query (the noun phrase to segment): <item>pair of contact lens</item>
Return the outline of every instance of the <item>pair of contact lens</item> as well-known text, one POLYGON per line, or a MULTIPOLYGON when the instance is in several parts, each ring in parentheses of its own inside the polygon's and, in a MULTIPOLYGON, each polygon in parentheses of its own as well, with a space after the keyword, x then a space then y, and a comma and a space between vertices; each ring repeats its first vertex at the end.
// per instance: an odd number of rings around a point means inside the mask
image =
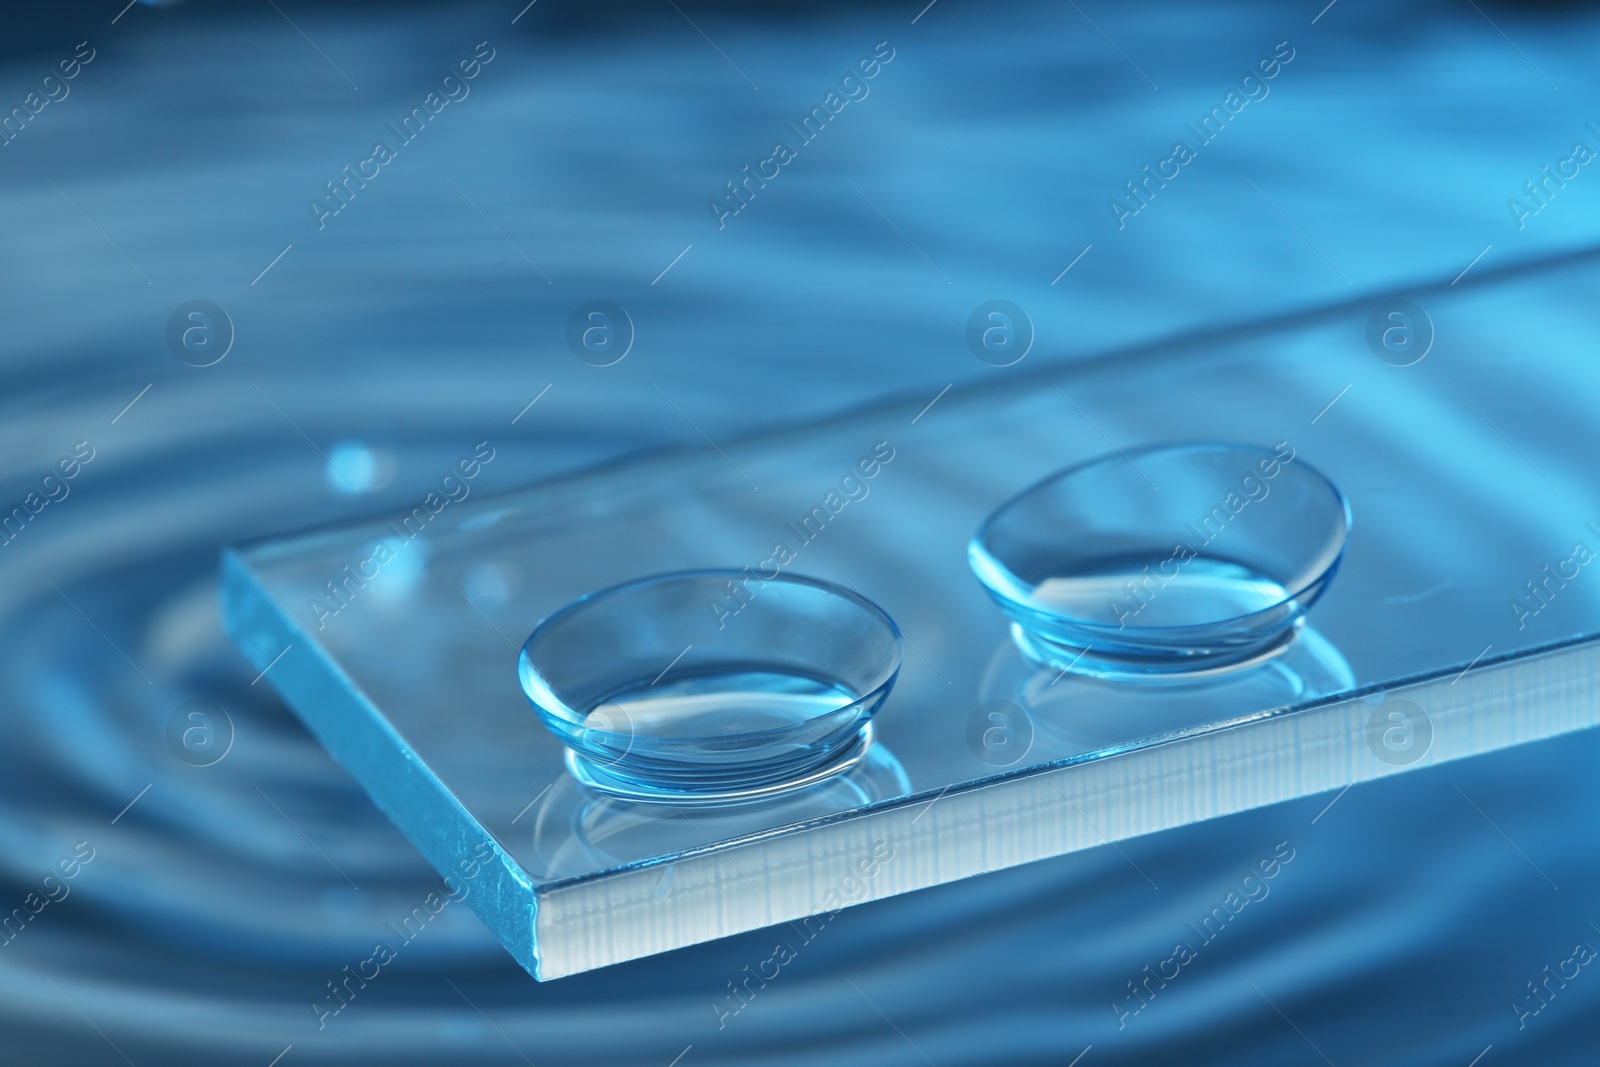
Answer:
MULTIPOLYGON (((521 651, 518 674, 543 723, 568 747, 568 765, 579 780, 602 791, 644 799, 744 800, 784 792, 838 773, 862 759, 871 742, 871 720, 894 684, 901 661, 900 632, 886 613, 865 597, 831 583, 787 574, 764 580, 733 571, 698 571, 646 578, 585 596, 539 624, 521 651)), ((987 518, 968 548, 971 567, 1011 622, 1013 639, 1029 659, 1052 668, 1127 680, 1201 675, 1247 667, 1286 649, 1337 568, 1351 524, 1348 505, 1335 487, 1284 443, 1271 450, 1223 443, 1164 446, 1106 456, 1055 474, 1018 494, 987 518)))

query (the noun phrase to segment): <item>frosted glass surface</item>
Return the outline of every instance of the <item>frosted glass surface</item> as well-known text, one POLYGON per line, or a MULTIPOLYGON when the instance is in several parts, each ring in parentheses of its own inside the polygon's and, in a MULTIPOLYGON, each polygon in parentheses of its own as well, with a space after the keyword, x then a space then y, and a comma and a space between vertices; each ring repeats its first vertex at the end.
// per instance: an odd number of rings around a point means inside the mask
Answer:
MULTIPOLYGON (((460 877, 493 845, 469 900, 529 972, 547 979, 779 922, 822 922, 836 908, 1582 728, 1596 722, 1594 624, 1600 583, 1568 576, 1576 542, 1600 550, 1600 502, 1584 469, 1600 448, 1600 431, 1497 405, 1495 381, 1526 372, 1517 355, 1563 324, 1523 313, 1535 293, 1545 307, 1585 308, 1597 273, 1590 268, 1409 294, 1429 311, 1438 335, 1422 362, 1396 368, 1367 348, 1368 304, 1072 366, 1021 365, 996 372, 994 385, 942 393, 938 379, 898 404, 705 452, 657 456, 495 498, 479 498, 235 551, 225 558, 225 612, 236 643, 442 874, 460 877), (842 777, 782 799, 736 808, 646 805, 589 794, 565 772, 562 746, 541 726, 517 684, 516 649, 539 620, 580 594, 654 572, 700 567, 769 567, 785 556, 784 570, 851 584, 894 616, 907 640, 901 679, 880 711, 872 756, 842 777), (1165 440, 1211 438, 1288 444, 1342 487, 1356 518, 1345 563, 1296 647, 1271 665, 1202 685, 1131 687, 1033 670, 1015 652, 1004 619, 966 566, 967 540, 993 507, 1050 471, 1111 450, 1165 440)), ((1558 389, 1600 397, 1600 371, 1568 363, 1558 389)))

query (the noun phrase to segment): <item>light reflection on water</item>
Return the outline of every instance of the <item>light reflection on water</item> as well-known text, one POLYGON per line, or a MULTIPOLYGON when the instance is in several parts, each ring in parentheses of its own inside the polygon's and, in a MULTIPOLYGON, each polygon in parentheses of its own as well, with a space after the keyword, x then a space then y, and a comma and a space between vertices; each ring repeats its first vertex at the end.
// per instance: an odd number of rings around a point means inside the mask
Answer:
MULTIPOLYGON (((700 142, 696 120, 645 111, 583 156, 545 153, 547 110, 483 94, 463 106, 517 135, 494 142, 517 161, 458 168, 463 139, 338 220, 347 239, 307 241, 302 201, 381 119, 321 123, 323 76, 274 58, 287 73, 272 88, 305 138, 266 144, 261 169, 232 154, 234 122, 250 115, 218 38, 143 30, 114 39, 33 142, 5 150, 8 233, 18 261, 51 269, 14 272, 0 488, 19 501, 48 465, 80 438, 101 451, 0 556, 0 1049, 8 1062, 1065 1063, 1584 1062, 1600 978, 1572 980, 1519 1030, 1525 983, 1570 956, 1600 884, 1587 818, 1598 741, 1591 735, 1520 749, 841 912, 730 1017, 720 1018, 730 984, 797 935, 778 928, 538 986, 457 902, 443 905, 410 938, 391 927, 442 889, 432 871, 226 644, 216 621, 214 565, 223 544, 388 506, 410 508, 473 442, 493 433, 507 456, 474 490, 486 493, 668 439, 689 438, 648 380, 727 431, 834 407, 891 388, 989 372, 955 338, 970 306, 995 294, 1032 296, 1043 354, 1123 340, 1134 317, 1149 329, 1262 313, 1262 283, 1309 254, 1287 230, 1195 279, 1190 257, 1102 246, 1104 306, 1045 284, 1078 249, 1053 169, 1081 151, 1126 73, 1100 39, 1014 34, 982 48, 929 16, 924 56, 909 47, 857 115, 847 151, 820 145, 728 237, 726 258, 684 258, 669 298, 648 280, 683 245, 707 235, 681 220, 743 157, 700 142), (1282 841, 1296 858, 1120 1028, 1114 1005, 1282 841), (193 75, 138 87, 150 107, 188 114, 196 84, 214 89, 201 133, 227 150, 195 157, 191 124, 138 134, 88 79, 136 62, 193 75), (959 315, 948 292, 839 180, 845 173, 881 197, 940 166, 969 191, 972 217, 941 218, 938 204, 885 199, 883 206, 955 275, 959 315), (628 303, 645 339, 610 379, 560 347, 566 309, 601 293, 628 303), (240 320, 237 350, 214 368, 177 365, 159 335, 178 302, 209 292, 240 320), (469 211, 439 214, 445 174, 464 180, 488 212, 549 267, 532 236, 559 250, 558 287, 507 279, 521 264, 469 211), (1007 204, 994 174, 952 167, 946 138, 994 123, 1008 92, 1007 204), (209 767, 179 757, 172 717, 198 699, 224 710, 232 747, 209 767), (67 190, 153 275, 152 294, 60 204, 41 177, 71 164, 67 190), (631 209, 638 153, 693 156, 676 188, 631 209), (389 943, 395 952, 320 1030, 328 989, 389 943), (565 187, 564 227, 515 215, 516 205, 565 187), (1002 73, 1027 69, 1045 91, 1019 102, 1002 73), (290 240, 302 242, 260 285, 246 284, 290 240), (1034 136, 1075 106, 1070 138, 1034 136), (60 863, 86 841, 94 856, 67 879, 60 863), (890 75, 930 101, 926 113, 898 99, 890 75), (512 429, 510 418, 553 379, 557 383, 512 429)), ((1396 211, 1331 250, 1364 285, 1427 270, 1441 224, 1419 211, 1401 243, 1385 242, 1396 211)), ((376 78, 364 90, 385 103, 413 96, 416 44, 383 26, 342 40, 376 78)), ((1341 162, 1312 121, 1208 162, 1292 166, 1302 152, 1315 179, 1341 162)), ((1503 73, 1451 114, 1522 116, 1504 84, 1516 55, 1468 52, 1452 25, 1439 32, 1459 62, 1503 73)), ((759 146, 771 117, 820 84, 809 64, 760 54, 786 87, 758 119, 728 103, 759 146)), ((536 53, 554 72, 600 95, 590 130, 618 130, 615 103, 555 46, 536 53)), ((713 53, 676 68, 708 100, 724 90, 713 53)), ((878 30, 871 17, 826 30, 850 59, 878 30)), ((1214 31, 1204 14, 1170 12, 1182 50, 1214 31)), ((1288 75, 1311 79, 1314 53, 1288 74, 1264 110, 1296 111, 1288 75)), ((1397 93, 1429 68, 1389 53, 1397 93)), ((1188 216, 1178 190, 1138 225, 1188 216)), ((1327 294, 1332 275, 1279 298, 1284 305, 1327 294)), ((1170 87, 1211 98, 1207 71, 1170 87)), ((1229 48, 1254 56, 1256 37, 1227 31, 1229 48)), ((474 577, 485 596, 515 577, 474 577)))

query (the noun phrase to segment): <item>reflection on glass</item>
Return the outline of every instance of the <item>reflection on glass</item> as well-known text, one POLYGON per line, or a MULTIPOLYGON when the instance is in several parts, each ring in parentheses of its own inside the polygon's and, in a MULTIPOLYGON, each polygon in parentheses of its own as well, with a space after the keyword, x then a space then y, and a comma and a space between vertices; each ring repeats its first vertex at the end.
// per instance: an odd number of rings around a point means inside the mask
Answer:
POLYGON ((1010 766, 1029 756, 1031 762, 1140 746, 1164 737, 1348 692, 1356 684, 1353 672, 1339 651, 1314 629, 1307 625, 1281 654, 1246 668, 1208 675, 1154 676, 1138 686, 1038 665, 1010 641, 997 648, 983 675, 980 698, 988 720, 973 753, 992 765, 1010 766))
MULTIPOLYGON (((808 819, 835 814, 908 793, 912 787, 900 762, 881 744, 864 748, 856 764, 805 787, 772 796, 717 803, 673 804, 609 795, 586 787, 573 777, 562 777, 540 801, 533 815, 533 851, 545 869, 532 872, 549 881, 669 855, 808 819)), ((671 879, 669 867, 662 879, 671 879)))

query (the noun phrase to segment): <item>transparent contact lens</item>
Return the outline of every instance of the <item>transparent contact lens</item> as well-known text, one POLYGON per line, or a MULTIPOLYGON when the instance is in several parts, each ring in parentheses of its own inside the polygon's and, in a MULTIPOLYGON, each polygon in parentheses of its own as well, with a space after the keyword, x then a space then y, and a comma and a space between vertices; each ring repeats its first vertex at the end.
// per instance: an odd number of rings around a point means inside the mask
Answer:
POLYGON ((1054 474, 1011 499, 989 516, 968 547, 972 570, 1013 623, 1013 638, 1028 658, 1052 668, 1108 677, 1180 675, 1236 669, 1278 654, 1293 641, 1306 612, 1327 587, 1343 554, 1351 523, 1350 506, 1330 480, 1306 463, 1287 441, 1270 448, 1222 442, 1166 445, 1110 454, 1054 474))
POLYGON ((871 742, 870 719, 891 690, 900 664, 899 631, 880 609, 855 593, 814 579, 786 575, 763 581, 738 571, 697 571, 658 576, 607 589, 576 601, 539 625, 522 649, 518 671, 525 692, 546 725, 569 747, 569 765, 579 780, 607 792, 640 798, 735 799, 797 788, 837 773, 861 759, 871 742))

